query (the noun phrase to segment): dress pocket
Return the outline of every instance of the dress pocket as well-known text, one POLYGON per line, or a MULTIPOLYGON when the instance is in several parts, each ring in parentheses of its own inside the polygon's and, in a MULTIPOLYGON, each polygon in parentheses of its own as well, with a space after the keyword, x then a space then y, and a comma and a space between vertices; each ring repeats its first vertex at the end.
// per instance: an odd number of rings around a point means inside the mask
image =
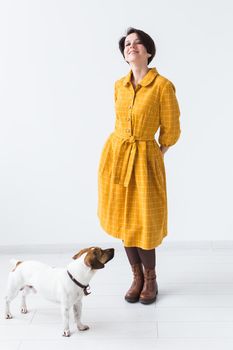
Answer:
POLYGON ((162 152, 159 147, 155 140, 154 139, 153 146, 155 150, 155 165, 158 176, 158 180, 162 187, 165 185, 165 169, 163 156, 162 152))

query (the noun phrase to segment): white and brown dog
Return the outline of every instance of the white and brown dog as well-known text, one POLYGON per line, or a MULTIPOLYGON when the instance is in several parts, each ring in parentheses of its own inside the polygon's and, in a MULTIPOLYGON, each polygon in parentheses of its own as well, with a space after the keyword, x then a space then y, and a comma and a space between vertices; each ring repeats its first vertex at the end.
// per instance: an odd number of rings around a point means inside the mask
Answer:
POLYGON ((9 273, 6 297, 6 308, 5 315, 6 319, 11 319, 10 307, 10 303, 17 295, 19 291, 23 291, 22 296, 21 313, 27 313, 26 296, 30 291, 39 293, 47 299, 61 304, 61 309, 64 327, 63 336, 70 337, 69 322, 69 310, 73 306, 74 317, 78 328, 81 332, 90 328, 86 325, 82 324, 81 320, 82 300, 83 294, 88 295, 89 282, 97 270, 104 268, 105 264, 114 257, 114 249, 112 248, 103 250, 98 247, 91 247, 82 250, 73 256, 73 261, 68 264, 66 268, 55 268, 37 261, 23 261, 11 260, 14 266, 13 270, 9 273))

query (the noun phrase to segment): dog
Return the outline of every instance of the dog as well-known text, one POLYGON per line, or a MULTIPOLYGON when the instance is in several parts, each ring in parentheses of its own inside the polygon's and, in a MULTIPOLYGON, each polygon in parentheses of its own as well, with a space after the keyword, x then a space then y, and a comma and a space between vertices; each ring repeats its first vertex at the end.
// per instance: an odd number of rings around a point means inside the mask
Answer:
POLYGON ((5 319, 11 319, 10 304, 20 291, 22 291, 21 313, 25 314, 28 312, 26 304, 26 295, 31 292, 38 292, 45 298, 51 301, 60 303, 63 322, 63 336, 70 337, 69 322, 69 310, 73 306, 74 317, 77 327, 81 331, 89 330, 89 326, 85 325, 81 322, 82 302, 83 295, 88 295, 89 283, 91 279, 98 270, 104 268, 106 263, 114 257, 114 249, 110 248, 104 250, 98 247, 92 247, 83 249, 72 257, 73 261, 68 264, 66 268, 55 268, 38 261, 21 261, 13 259, 10 261, 13 265, 13 270, 9 273, 5 300, 6 304, 5 315, 5 319))

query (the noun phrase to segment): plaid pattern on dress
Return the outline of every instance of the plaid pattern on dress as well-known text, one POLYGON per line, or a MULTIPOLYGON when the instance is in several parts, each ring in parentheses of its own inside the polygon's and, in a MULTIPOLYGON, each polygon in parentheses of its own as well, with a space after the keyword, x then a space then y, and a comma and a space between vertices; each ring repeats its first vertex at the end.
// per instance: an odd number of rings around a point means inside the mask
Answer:
POLYGON ((158 73, 157 69, 152 67, 134 89, 131 81, 132 69, 127 75, 116 81, 114 90, 116 119, 115 120, 115 129, 106 140, 100 157, 98 172, 98 205, 97 212, 102 228, 109 234, 124 241, 126 247, 136 246, 145 249, 152 249, 159 245, 167 234, 167 198, 165 165, 159 145, 170 146, 174 145, 180 137, 180 111, 175 92, 175 87, 172 82, 158 73), (158 145, 154 137, 159 127, 158 145))

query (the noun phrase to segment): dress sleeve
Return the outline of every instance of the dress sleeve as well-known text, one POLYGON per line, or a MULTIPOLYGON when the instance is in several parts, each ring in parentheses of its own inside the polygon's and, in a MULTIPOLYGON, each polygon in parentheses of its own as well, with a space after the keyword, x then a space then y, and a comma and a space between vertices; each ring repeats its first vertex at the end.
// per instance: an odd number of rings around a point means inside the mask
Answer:
POLYGON ((162 91, 160 101, 160 131, 158 140, 160 144, 167 147, 175 144, 179 138, 181 133, 180 126, 180 111, 177 99, 175 93, 176 92, 175 87, 171 81, 167 81, 162 91))

